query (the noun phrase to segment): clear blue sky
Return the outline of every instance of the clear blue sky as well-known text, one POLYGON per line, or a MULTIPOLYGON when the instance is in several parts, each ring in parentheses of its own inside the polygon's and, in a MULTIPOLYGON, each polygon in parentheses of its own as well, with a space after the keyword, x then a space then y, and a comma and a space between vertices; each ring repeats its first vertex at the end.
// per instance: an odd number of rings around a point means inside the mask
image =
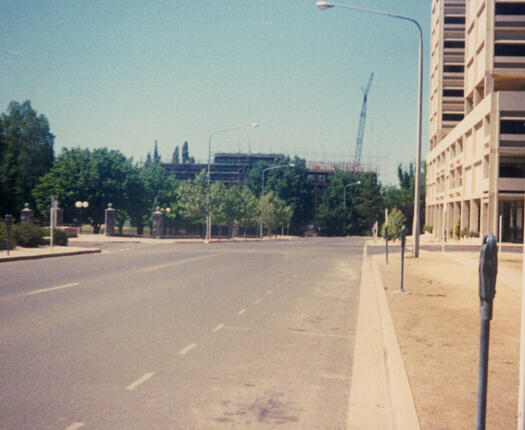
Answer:
MULTIPOLYGON (((203 161, 207 158, 208 135, 212 130, 258 121, 261 127, 216 135, 213 140, 214 151, 282 152, 314 160, 343 161, 353 157, 363 91, 371 72, 375 74, 369 98, 363 161, 378 165, 383 183, 396 182, 395 170, 398 163, 415 160, 417 97, 417 58, 418 38, 416 28, 408 22, 341 9, 322 11, 315 7, 315 0, 158 0, 154 1, 40 0, 0 0, 0 111, 5 111, 10 101, 31 100, 34 109, 47 116, 55 137, 55 151, 58 155, 62 147, 108 147, 143 161, 157 138, 162 159, 168 162, 175 146, 188 140, 191 155, 203 161)), ((423 155, 427 153, 429 32, 431 0, 346 0, 347 4, 408 15, 418 20, 424 29, 425 59, 424 72, 423 155)))

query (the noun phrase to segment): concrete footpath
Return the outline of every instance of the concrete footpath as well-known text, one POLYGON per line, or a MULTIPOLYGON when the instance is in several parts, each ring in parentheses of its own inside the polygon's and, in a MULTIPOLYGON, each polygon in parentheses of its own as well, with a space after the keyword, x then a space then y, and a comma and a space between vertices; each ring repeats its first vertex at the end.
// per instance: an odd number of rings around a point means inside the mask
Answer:
POLYGON ((371 429, 398 430, 420 430, 419 423, 410 386, 401 355, 380 273, 374 258, 366 256, 367 248, 365 245, 361 274, 360 296, 350 395, 347 430, 371 429))

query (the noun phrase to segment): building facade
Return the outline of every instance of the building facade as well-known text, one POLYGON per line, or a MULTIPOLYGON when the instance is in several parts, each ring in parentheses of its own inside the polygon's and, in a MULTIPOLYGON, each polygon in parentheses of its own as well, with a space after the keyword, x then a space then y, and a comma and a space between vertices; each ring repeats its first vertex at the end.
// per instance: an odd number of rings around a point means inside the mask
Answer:
POLYGON ((466 1, 434 0, 432 4, 432 26, 429 152, 427 157, 426 198, 426 224, 433 226, 434 237, 451 236, 460 231, 462 235, 482 235, 490 231, 498 235, 500 218, 502 230, 502 241, 523 241, 523 206, 525 191, 525 1, 470 0, 466 1))

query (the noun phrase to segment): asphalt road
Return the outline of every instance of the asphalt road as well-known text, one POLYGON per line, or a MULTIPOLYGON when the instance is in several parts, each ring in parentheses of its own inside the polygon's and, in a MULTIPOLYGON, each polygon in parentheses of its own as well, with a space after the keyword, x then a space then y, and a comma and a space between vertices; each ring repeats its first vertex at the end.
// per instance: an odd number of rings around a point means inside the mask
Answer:
POLYGON ((342 429, 346 426, 363 241, 359 239, 311 239, 277 242, 194 244, 111 244, 100 254, 3 263, 0 268, 0 429, 208 429, 243 428, 342 429))

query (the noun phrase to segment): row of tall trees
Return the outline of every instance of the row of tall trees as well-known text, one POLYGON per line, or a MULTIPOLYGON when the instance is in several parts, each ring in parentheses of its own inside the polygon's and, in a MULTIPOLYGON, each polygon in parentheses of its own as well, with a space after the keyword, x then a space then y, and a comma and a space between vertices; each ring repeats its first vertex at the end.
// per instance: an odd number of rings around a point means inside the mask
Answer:
MULTIPOLYGON (((168 215, 172 220, 197 224, 204 223, 209 201, 212 209, 214 225, 231 226, 235 222, 244 227, 253 226, 262 214, 265 226, 275 230, 288 225, 292 234, 301 234, 306 225, 315 222, 321 233, 327 235, 368 234, 375 221, 383 222, 384 208, 398 208, 410 225, 413 211, 414 169, 412 165, 398 167, 399 186, 382 187, 374 173, 337 171, 329 177, 329 185, 317 197, 308 176, 305 159, 285 157, 276 165, 259 162, 252 166, 244 185, 227 189, 222 183, 213 183, 208 197, 206 176, 203 171, 194 181, 180 181, 168 175, 161 166, 157 146, 148 162, 142 165, 116 151, 104 148, 91 150, 78 148, 66 149, 55 159, 53 148, 54 139, 46 118, 32 109, 30 101, 22 103, 12 102, 5 113, 0 116, 0 214, 10 213, 17 216, 26 201, 37 211, 36 217, 47 218, 51 195, 56 197, 64 211, 65 223, 73 223, 80 216, 74 205, 76 201, 89 201, 89 207, 82 210, 84 219, 88 219, 97 232, 104 220, 104 210, 110 202, 117 210, 117 222, 121 227, 128 219, 140 235, 151 220, 151 215, 157 207, 170 208, 168 215)), ((182 163, 192 163, 186 141, 182 148, 182 163)), ((178 162, 178 146, 174 152, 172 161, 178 162)), ((425 193, 423 179, 421 192, 425 193)))

